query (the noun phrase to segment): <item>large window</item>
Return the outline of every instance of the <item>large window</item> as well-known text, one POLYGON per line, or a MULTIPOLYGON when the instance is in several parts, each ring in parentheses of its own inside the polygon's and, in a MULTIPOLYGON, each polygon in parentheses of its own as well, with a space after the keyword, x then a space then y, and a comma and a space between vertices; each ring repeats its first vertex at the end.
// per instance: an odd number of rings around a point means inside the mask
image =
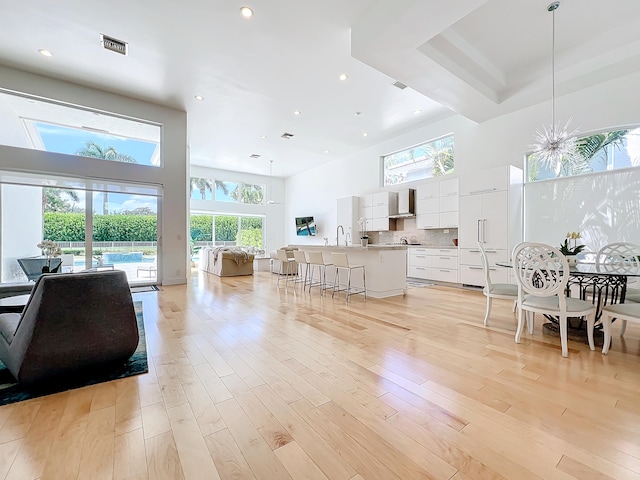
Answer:
POLYGON ((27 272, 23 270, 19 260, 41 257, 42 252, 36 245, 45 239, 57 242, 63 256, 63 271, 80 271, 92 267, 98 269, 116 269, 125 271, 131 283, 155 282, 158 269, 157 233, 158 229, 158 199, 161 193, 158 186, 107 182, 96 180, 43 176, 35 174, 0 171, 0 222, 3 241, 0 258, 0 277, 2 282, 17 282, 26 281, 27 272))
POLYGON ((383 175, 384 181, 382 186, 389 186, 454 173, 454 135, 448 135, 443 137, 409 148, 382 157, 383 175))
POLYGON ((265 194, 265 185, 254 185, 224 180, 218 180, 196 177, 191 177, 190 181, 191 199, 198 200, 213 200, 221 202, 231 202, 256 205, 260 205, 264 204, 265 194))
POLYGON ((157 167, 161 164, 160 142, 161 138, 161 126, 150 122, 87 109, 25 95, 3 92, 0 88, 0 111, 11 112, 3 117, 3 127, 0 131, 0 144, 22 148, 89 157, 113 161, 157 167))
POLYGON ((263 249, 264 227, 264 218, 260 216, 252 216, 205 214, 192 214, 190 220, 190 229, 192 244, 192 253, 197 252, 198 247, 214 245, 219 246, 230 246, 253 247, 257 249, 263 249))
POLYGON ((640 128, 622 129, 603 132, 582 137, 577 140, 577 148, 580 155, 578 159, 572 160, 564 158, 560 163, 553 165, 546 164, 537 160, 530 154, 527 158, 527 178, 529 182, 574 176, 589 173, 594 173, 615 170, 632 167, 640 166, 640 128))

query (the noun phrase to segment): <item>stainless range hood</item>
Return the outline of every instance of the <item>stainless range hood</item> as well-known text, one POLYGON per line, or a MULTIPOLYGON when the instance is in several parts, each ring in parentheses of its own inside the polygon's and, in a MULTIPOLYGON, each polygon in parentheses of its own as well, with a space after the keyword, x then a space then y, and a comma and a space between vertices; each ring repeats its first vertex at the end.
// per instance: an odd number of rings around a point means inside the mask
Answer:
POLYGON ((393 213, 389 215, 389 218, 410 218, 415 216, 415 189, 406 188, 398 191, 398 211, 393 213))

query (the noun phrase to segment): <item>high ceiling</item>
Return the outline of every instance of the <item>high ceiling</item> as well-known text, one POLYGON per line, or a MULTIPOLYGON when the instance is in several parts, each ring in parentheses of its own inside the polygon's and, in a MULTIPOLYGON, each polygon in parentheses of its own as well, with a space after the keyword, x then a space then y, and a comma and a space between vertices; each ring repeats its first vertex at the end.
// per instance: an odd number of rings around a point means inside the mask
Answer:
MULTIPOLYGON (((187 111, 191 164, 267 175, 272 159, 274 175, 289 176, 358 151, 407 131, 456 113, 478 122, 550 99, 552 14, 547 11, 548 0, 325 0, 311 4, 298 0, 246 0, 256 13, 250 20, 240 16, 241 0, 147 1, 30 0, 21 2, 0 0, 0 64, 145 100, 187 111), (126 56, 102 49, 100 33, 128 42, 130 53, 126 56), (48 49, 53 55, 50 59, 39 54, 38 49, 48 49), (402 90, 393 85, 397 80, 409 87, 402 90), (295 135, 290 139, 280 138, 286 132, 295 135), (344 82, 338 78, 343 72, 349 76, 344 82)), ((556 96, 640 70, 640 2, 636 0, 609 0, 605 5, 594 0, 563 0, 556 14, 556 96)))

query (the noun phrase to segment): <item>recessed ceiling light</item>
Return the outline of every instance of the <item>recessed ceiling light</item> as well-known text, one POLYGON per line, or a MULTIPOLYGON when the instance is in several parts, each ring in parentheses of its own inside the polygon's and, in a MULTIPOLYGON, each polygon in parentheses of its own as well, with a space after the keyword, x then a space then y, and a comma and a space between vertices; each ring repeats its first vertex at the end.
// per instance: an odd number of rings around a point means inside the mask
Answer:
POLYGON ((364 132, 363 135, 365 137, 369 136, 368 135, 368 133, 364 132))
POLYGON ((38 50, 41 55, 48 57, 52 57, 54 55, 51 52, 45 49, 40 49, 38 50))
POLYGON ((267 137, 266 135, 263 135, 259 138, 264 139, 268 138, 267 137))
POLYGON ((195 99, 199 101, 205 100, 203 99, 205 98, 201 95, 195 95, 195 99))
POLYGON ((240 10, 241 15, 245 18, 250 18, 253 16, 254 12, 252 8, 247 6, 243 6, 240 10))
POLYGON ((341 81, 345 81, 348 77, 348 75, 343 73, 341 74, 340 74, 339 78, 341 81))
POLYGON ((416 115, 418 115, 422 113, 422 110, 421 109, 417 109, 412 112, 416 115))
POLYGON ((301 111, 297 110, 293 112, 295 116, 296 115, 300 115, 301 113, 301 111))
POLYGON ((326 154, 330 153, 330 151, 328 150, 324 150, 325 155, 326 154))
POLYGON ((363 113, 359 111, 357 112, 355 112, 354 114, 355 116, 359 116, 363 113))

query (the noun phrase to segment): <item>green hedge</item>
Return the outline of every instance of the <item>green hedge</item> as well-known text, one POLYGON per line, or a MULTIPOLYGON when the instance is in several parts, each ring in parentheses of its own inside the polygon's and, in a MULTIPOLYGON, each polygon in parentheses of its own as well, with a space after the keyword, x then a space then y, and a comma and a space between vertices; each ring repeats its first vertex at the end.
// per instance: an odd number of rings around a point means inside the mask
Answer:
MULTIPOLYGON (((157 218, 153 215, 93 215, 93 240, 97 242, 125 241, 136 242, 148 242, 157 240, 157 218)), ((51 212, 44 214, 44 238, 61 242, 85 242, 85 213, 67 213, 51 212)), ((243 217, 241 221, 242 235, 242 245, 262 247, 262 220, 259 218, 243 217)), ((216 241, 222 241, 233 242, 237 241, 238 225, 238 216, 216 216, 216 241)), ((192 234, 196 229, 200 231, 197 241, 212 241, 212 215, 190 215, 190 229, 192 234)))
MULTIPOLYGON (((148 242, 157 241, 157 220, 155 215, 93 215, 93 240, 98 242, 121 241, 135 241, 148 242)), ((61 242, 85 242, 85 213, 51 213, 44 213, 44 238, 61 242)))

